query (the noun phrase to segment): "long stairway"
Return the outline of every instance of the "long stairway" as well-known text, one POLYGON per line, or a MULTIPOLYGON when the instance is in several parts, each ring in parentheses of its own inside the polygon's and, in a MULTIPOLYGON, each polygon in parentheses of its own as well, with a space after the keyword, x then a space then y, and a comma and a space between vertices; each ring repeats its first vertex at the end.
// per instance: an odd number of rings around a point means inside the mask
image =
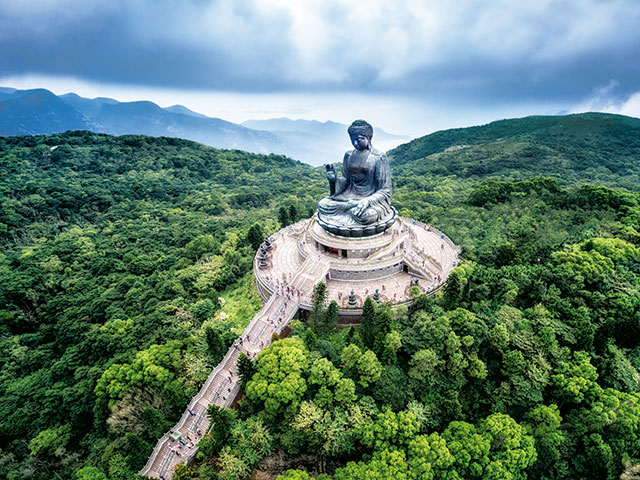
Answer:
MULTIPOLYGON (((240 390, 240 381, 237 369, 237 361, 241 352, 254 359, 262 349, 269 346, 274 332, 280 334, 287 326, 298 310, 300 299, 297 295, 286 296, 273 294, 253 318, 222 360, 212 371, 198 394, 193 398, 177 424, 159 439, 145 466, 139 473, 145 476, 167 480, 172 478, 176 465, 188 462, 197 452, 197 442, 210 427, 207 411, 209 405, 214 404, 228 409, 233 403, 240 390)), ((305 292, 311 292, 316 284, 323 280, 329 269, 328 261, 308 256, 292 280, 290 286, 305 292)))

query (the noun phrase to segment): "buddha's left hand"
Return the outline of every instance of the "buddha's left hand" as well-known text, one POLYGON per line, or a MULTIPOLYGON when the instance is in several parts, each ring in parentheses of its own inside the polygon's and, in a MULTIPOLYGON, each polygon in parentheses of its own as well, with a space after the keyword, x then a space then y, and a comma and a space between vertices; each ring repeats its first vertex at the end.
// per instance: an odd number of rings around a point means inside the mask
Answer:
POLYGON ((360 217, 369 207, 369 202, 367 199, 363 199, 359 201, 358 201, 357 205, 353 211, 353 214, 358 217, 360 217))

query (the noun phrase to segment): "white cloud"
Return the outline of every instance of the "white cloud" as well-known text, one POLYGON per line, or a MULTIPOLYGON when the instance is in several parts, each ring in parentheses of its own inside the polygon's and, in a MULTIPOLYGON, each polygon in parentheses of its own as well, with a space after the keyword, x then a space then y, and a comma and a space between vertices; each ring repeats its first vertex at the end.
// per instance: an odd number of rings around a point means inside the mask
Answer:
POLYGON ((625 101, 620 107, 616 113, 624 115, 636 117, 640 118, 640 91, 629 96, 625 101))
POLYGON ((618 81, 611 79, 606 85, 600 86, 594 89, 592 93, 586 100, 575 106, 571 109, 572 113, 593 112, 601 112, 618 114, 640 118, 640 91, 625 95, 622 95, 617 92, 619 85, 618 81))
MULTIPOLYGON (((228 78, 231 84, 244 78, 244 86, 266 84, 281 85, 284 90, 298 85, 350 89, 379 87, 393 90, 404 82, 413 88, 439 81, 473 85, 497 83, 506 75, 533 81, 550 76, 576 59, 592 53, 637 46, 640 41, 640 2, 633 0, 539 0, 532 2, 459 0, 455 2, 436 0, 245 0, 188 1, 184 0, 116 0, 100 3, 77 0, 8 0, 0 4, 0 30, 4 30, 5 48, 16 38, 34 36, 62 37, 73 29, 72 42, 81 42, 85 35, 82 25, 93 25, 109 17, 111 23, 102 24, 102 35, 124 35, 132 50, 140 49, 140 62, 162 60, 145 58, 149 50, 158 49, 168 52, 166 58, 187 57, 192 61, 172 68, 185 70, 181 78, 183 85, 195 85, 197 77, 228 78), (210 76, 199 74, 198 69, 212 71, 210 76)), ((70 73, 83 73, 83 62, 73 65, 73 44, 48 44, 43 40, 32 48, 59 48, 52 54, 69 55, 70 73)), ((150 83, 162 84, 157 68, 150 68, 150 83)), ((43 65, 32 65, 33 71, 42 71, 43 65)), ((10 75, 11 64, 2 69, 10 75)), ((125 68, 120 80, 127 81, 125 68)))

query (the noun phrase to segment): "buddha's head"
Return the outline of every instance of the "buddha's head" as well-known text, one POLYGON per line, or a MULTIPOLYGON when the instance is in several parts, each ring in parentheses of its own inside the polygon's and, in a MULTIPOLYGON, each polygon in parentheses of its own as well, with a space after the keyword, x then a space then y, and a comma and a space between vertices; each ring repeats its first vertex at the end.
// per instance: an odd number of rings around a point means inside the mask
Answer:
POLYGON ((361 150, 367 149, 371 147, 371 141, 373 134, 373 128, 370 124, 363 120, 356 120, 348 127, 348 133, 351 139, 351 142, 356 149, 361 150))

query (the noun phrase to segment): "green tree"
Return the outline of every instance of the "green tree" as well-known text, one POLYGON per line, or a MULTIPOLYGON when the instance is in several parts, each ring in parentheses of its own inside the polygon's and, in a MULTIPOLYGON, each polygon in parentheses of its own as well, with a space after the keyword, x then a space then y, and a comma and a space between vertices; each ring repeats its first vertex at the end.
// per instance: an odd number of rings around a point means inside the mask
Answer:
POLYGON ((312 309, 309 315, 309 322, 311 327, 315 333, 319 333, 323 330, 325 319, 326 284, 320 281, 314 288, 312 303, 312 309))
POLYGON ((246 386, 246 383, 251 380, 256 371, 254 362, 250 359, 247 356, 244 352, 241 352, 239 356, 237 361, 238 371, 243 387, 246 386))
POLYGON ((71 438, 71 425, 67 424, 54 428, 50 428, 42 431, 29 442, 30 455, 34 456, 61 456, 65 454, 65 449, 71 438))
POLYGON ((293 204, 292 203, 289 207, 288 214, 289 214, 289 218, 292 223, 297 221, 298 219, 298 211, 297 207, 293 204))
POLYGON ((355 384, 353 380, 348 378, 341 378, 337 383, 335 387, 335 391, 334 395, 336 402, 337 402, 344 407, 347 407, 353 403, 357 398, 356 393, 356 388, 355 384))
POLYGON ((376 381, 377 381, 380 376, 382 371, 382 367, 374 352, 367 350, 359 359, 357 363, 357 369, 359 377, 359 384, 365 388, 376 381))
POLYGON ((96 467, 92 467, 84 467, 79 470, 75 471, 75 480, 108 480, 107 475, 103 471, 96 467))
POLYGON ((393 365, 397 363, 397 354, 400 349, 402 345, 402 339, 401 334, 397 331, 393 330, 385 335, 383 343, 383 347, 381 355, 381 359, 384 364, 389 365, 393 365))
POLYGON ((212 327, 208 325, 205 328, 205 334, 208 352, 210 360, 213 364, 217 364, 223 357, 226 351, 225 346, 221 337, 217 330, 212 327))
POLYGON ((203 321, 212 317, 214 312, 215 312, 216 306, 211 299, 207 298, 207 299, 200 300, 192 306, 191 311, 195 317, 202 321, 203 321))
POLYGON ((215 254, 219 252, 220 245, 212 235, 208 234, 206 235, 200 235, 195 238, 185 245, 185 253, 191 260, 196 260, 206 254, 215 254))
POLYGON ((375 323, 374 336, 374 351, 380 357, 385 349, 385 341, 387 336, 393 329, 393 320, 390 312, 388 308, 380 308, 377 312, 375 323))
POLYGON ((376 327, 376 308, 375 303, 369 296, 364 300, 361 322, 360 335, 365 346, 369 348, 373 348, 377 332, 376 327))
POLYGON ((575 352, 573 361, 569 362, 561 362, 558 366, 555 373, 552 377, 552 382, 560 399, 564 401, 569 401, 575 404, 580 404, 586 399, 592 401, 601 395, 602 390, 596 382, 598 375, 596 368, 590 362, 589 355, 585 352, 575 352))
POLYGON ((410 441, 417 435, 420 429, 420 424, 417 418, 413 412, 403 410, 396 414, 390 409, 386 409, 379 413, 373 423, 366 426, 362 433, 362 443, 365 445, 378 451, 395 447, 404 447, 408 446, 410 441))
POLYGON ((217 459, 216 463, 219 469, 217 478, 221 480, 238 480, 249 475, 251 469, 247 462, 238 456, 231 453, 231 449, 229 447, 225 447, 220 453, 217 459))
POLYGON ((465 422, 455 421, 450 423, 442 434, 442 438, 446 441, 447 447, 454 459, 453 468, 461 478, 470 479, 482 479, 486 468, 490 461, 490 451, 491 445, 489 440, 478 433, 474 425, 465 422))
POLYGON ((348 462, 346 466, 337 470, 334 476, 334 480, 385 480, 389 479, 402 480, 409 480, 405 455, 403 451, 393 450, 383 450, 375 453, 373 457, 368 463, 360 462, 348 462))
POLYGON ((199 442, 199 446, 203 453, 208 456, 213 456, 218 454, 225 445, 236 419, 236 411, 222 408, 214 404, 210 404, 207 413, 211 425, 210 429, 199 442))
POLYGON ((314 351, 318 349, 318 340, 317 336, 312 328, 308 327, 304 333, 304 341, 305 345, 309 351, 314 351))
POLYGON ((263 241, 264 235, 261 225, 258 223, 254 223, 249 229, 247 233, 246 240, 251 247, 252 247, 254 251, 258 249, 263 241))
POLYGON ((249 466, 253 466, 259 460, 271 452, 273 445, 273 439, 271 434, 259 417, 251 417, 244 421, 239 421, 234 424, 230 432, 229 444, 233 453, 245 461, 249 466))
POLYGON ((284 475, 279 475, 275 480, 311 480, 311 478, 307 472, 299 470, 288 469, 284 475))
POLYGON ((443 290, 442 302, 445 308, 452 309, 458 307, 462 307, 465 299, 468 288, 468 280, 473 272, 473 268, 468 262, 457 266, 448 276, 446 285, 443 290))
POLYGON ((538 405, 527 413, 527 427, 535 440, 535 446, 538 456, 537 460, 530 469, 536 478, 568 478, 570 474, 570 468, 567 460, 568 448, 568 440, 564 431, 560 429, 562 421, 557 405, 538 405))
POLYGON ((283 205, 279 207, 278 214, 278 220, 281 226, 281 227, 285 227, 291 223, 290 215, 288 209, 283 205))
POLYGON ((302 341, 296 338, 287 338, 273 344, 261 352, 257 359, 256 372, 246 386, 246 394, 249 399, 262 402, 267 413, 273 416, 284 413, 293 414, 307 389, 307 383, 303 375, 308 365, 308 353, 302 341))
POLYGON ((449 450, 446 442, 437 432, 430 435, 419 435, 415 437, 409 442, 408 449, 408 460, 411 480, 439 478, 438 479, 458 478, 452 470, 455 459, 449 450))
POLYGON ((491 443, 490 455, 490 462, 486 465, 484 473, 486 478, 501 478, 526 479, 526 470, 535 462, 537 455, 534 444, 534 438, 526 432, 525 428, 507 415, 497 413, 491 415, 481 422, 478 429, 479 433, 491 443))
POLYGON ((113 364, 102 374, 97 383, 95 389, 96 396, 109 399, 111 403, 115 400, 121 398, 130 387, 140 387, 145 385, 153 387, 166 387, 175 377, 174 371, 182 364, 182 357, 181 350, 184 344, 179 340, 170 340, 164 345, 151 345, 148 349, 138 352, 131 364, 113 364))
POLYGON ((338 305, 336 301, 331 301, 328 306, 325 313, 324 318, 324 326, 323 330, 326 332, 329 332, 336 328, 339 316, 339 309, 338 305))
POLYGON ((407 382, 407 376, 402 369, 394 365, 388 365, 382 369, 380 376, 376 381, 372 389, 372 394, 379 404, 391 406, 391 408, 396 411, 403 409, 406 405, 407 401, 407 392, 406 388, 407 382))

